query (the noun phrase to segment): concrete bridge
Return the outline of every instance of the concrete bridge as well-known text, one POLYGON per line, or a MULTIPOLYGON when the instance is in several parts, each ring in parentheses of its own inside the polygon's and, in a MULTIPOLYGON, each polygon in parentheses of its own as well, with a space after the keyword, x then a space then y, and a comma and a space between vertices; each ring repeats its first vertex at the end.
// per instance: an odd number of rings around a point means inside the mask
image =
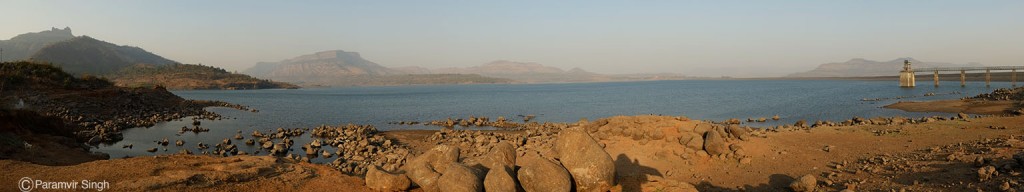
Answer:
POLYGON ((909 61, 905 61, 904 69, 900 71, 900 87, 915 87, 915 73, 923 73, 932 72, 934 79, 934 85, 939 87, 939 72, 945 72, 956 71, 960 72, 960 86, 966 86, 966 74, 970 71, 985 71, 985 78, 986 86, 990 86, 991 82, 991 71, 1010 71, 1011 77, 1011 85, 1016 87, 1017 75, 1016 76, 1017 70, 1024 70, 1024 66, 1001 66, 979 67, 946 67, 924 68, 914 69, 910 68, 910 64, 909 61))

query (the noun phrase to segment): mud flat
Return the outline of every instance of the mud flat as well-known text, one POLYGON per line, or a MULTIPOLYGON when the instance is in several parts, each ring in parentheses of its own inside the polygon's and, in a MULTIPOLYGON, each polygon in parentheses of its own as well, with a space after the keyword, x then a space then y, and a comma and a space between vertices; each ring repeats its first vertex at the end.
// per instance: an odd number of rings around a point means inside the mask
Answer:
POLYGON ((938 101, 910 102, 899 102, 885 106, 885 108, 897 109, 905 111, 916 112, 935 112, 958 113, 962 112, 972 114, 981 114, 990 115, 1003 114, 1007 111, 1013 109, 1014 101, 986 101, 964 100, 942 100, 938 101))
POLYGON ((1024 108, 1024 87, 1019 88, 1007 89, 999 89, 995 90, 991 93, 981 94, 976 96, 963 98, 958 100, 944 100, 916 102, 898 102, 883 107, 914 112, 935 112, 962 113, 991 115, 1008 114, 1019 115, 1024 114, 1023 106, 1024 108))

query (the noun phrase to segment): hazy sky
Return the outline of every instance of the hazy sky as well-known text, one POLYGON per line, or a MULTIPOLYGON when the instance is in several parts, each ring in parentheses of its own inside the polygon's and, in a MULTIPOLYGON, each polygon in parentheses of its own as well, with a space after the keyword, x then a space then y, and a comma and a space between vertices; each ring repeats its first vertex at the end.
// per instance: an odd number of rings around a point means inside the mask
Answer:
POLYGON ((690 75, 773 76, 808 70, 821 63, 845 61, 854 58, 889 60, 899 57, 913 57, 920 60, 962 63, 977 62, 987 65, 1024 65, 1024 1, 851 1, 459 1, 201 1, 4 1, 1 5, 0 40, 20 34, 70 26, 76 35, 86 35, 117 44, 137 46, 179 62, 207 64, 241 71, 259 61, 276 61, 318 51, 338 49, 359 52, 367 59, 389 67, 415 65, 429 67, 472 66, 499 59, 535 62, 563 68, 579 67, 601 73, 675 72, 690 75))

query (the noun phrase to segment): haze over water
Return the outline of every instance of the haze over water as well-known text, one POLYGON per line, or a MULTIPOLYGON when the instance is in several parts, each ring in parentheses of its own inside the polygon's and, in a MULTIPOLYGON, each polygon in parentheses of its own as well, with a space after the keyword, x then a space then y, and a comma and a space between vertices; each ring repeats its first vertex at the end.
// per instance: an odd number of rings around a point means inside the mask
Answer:
MULTIPOLYGON (((937 113, 905 112, 881 107, 901 100, 861 101, 865 98, 919 97, 902 99, 908 101, 955 99, 989 92, 993 89, 1011 87, 1007 82, 993 82, 992 87, 986 88, 983 82, 969 82, 966 87, 957 86, 959 82, 943 82, 941 87, 921 86, 914 88, 898 88, 895 81, 822 80, 818 81, 774 80, 740 80, 706 81, 677 81, 552 84, 485 85, 450 85, 322 88, 290 90, 175 91, 174 93, 187 99, 218 100, 250 106, 261 111, 254 113, 225 108, 207 108, 234 120, 202 121, 202 127, 210 128, 211 132, 196 134, 190 132, 175 136, 182 126, 191 126, 190 120, 161 123, 151 128, 128 129, 123 132, 125 140, 110 146, 101 147, 98 151, 109 153, 113 157, 152 155, 141 150, 120 149, 122 145, 132 143, 138 148, 158 147, 153 141, 167 138, 173 141, 179 139, 187 141, 185 148, 193 149, 197 141, 213 145, 240 132, 248 139, 253 130, 264 132, 278 128, 313 128, 320 125, 359 124, 371 124, 382 130, 415 129, 439 129, 432 126, 413 126, 388 124, 399 121, 426 121, 484 116, 493 119, 502 116, 521 122, 519 115, 536 114, 536 122, 574 122, 583 117, 591 120, 618 115, 662 114, 675 116, 684 115, 693 119, 721 121, 731 118, 746 119, 778 115, 783 119, 766 123, 745 123, 746 125, 763 127, 792 123, 802 119, 812 122, 818 120, 843 121, 856 116, 863 117, 891 116, 920 117, 937 115, 948 116, 953 114, 937 113), (920 97, 934 92, 938 96, 920 97)), ((180 149, 172 145, 157 153, 175 153, 180 149)), ((308 133, 295 139, 297 143, 309 143, 308 133)), ((255 148, 239 144, 241 150, 252 152, 255 148)), ((292 147, 296 154, 302 153, 298 145, 292 147)), ((332 159, 315 159, 316 162, 328 162, 332 159)))

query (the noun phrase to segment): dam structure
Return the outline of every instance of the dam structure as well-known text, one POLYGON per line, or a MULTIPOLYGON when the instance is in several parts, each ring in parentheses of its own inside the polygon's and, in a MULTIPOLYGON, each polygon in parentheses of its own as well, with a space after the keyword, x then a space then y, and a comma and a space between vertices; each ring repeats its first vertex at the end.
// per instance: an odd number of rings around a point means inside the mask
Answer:
POLYGON ((1024 70, 1024 66, 998 66, 976 67, 942 67, 926 68, 912 69, 909 61, 904 61, 904 68, 900 72, 900 76, 899 83, 900 87, 916 87, 915 73, 920 72, 933 72, 933 78, 934 86, 939 86, 939 72, 960 72, 960 86, 966 86, 966 76, 967 72, 984 71, 985 73, 984 77, 986 86, 991 86, 991 75, 992 71, 1010 71, 1010 81, 1012 86, 1016 87, 1017 75, 1017 70, 1024 70))

